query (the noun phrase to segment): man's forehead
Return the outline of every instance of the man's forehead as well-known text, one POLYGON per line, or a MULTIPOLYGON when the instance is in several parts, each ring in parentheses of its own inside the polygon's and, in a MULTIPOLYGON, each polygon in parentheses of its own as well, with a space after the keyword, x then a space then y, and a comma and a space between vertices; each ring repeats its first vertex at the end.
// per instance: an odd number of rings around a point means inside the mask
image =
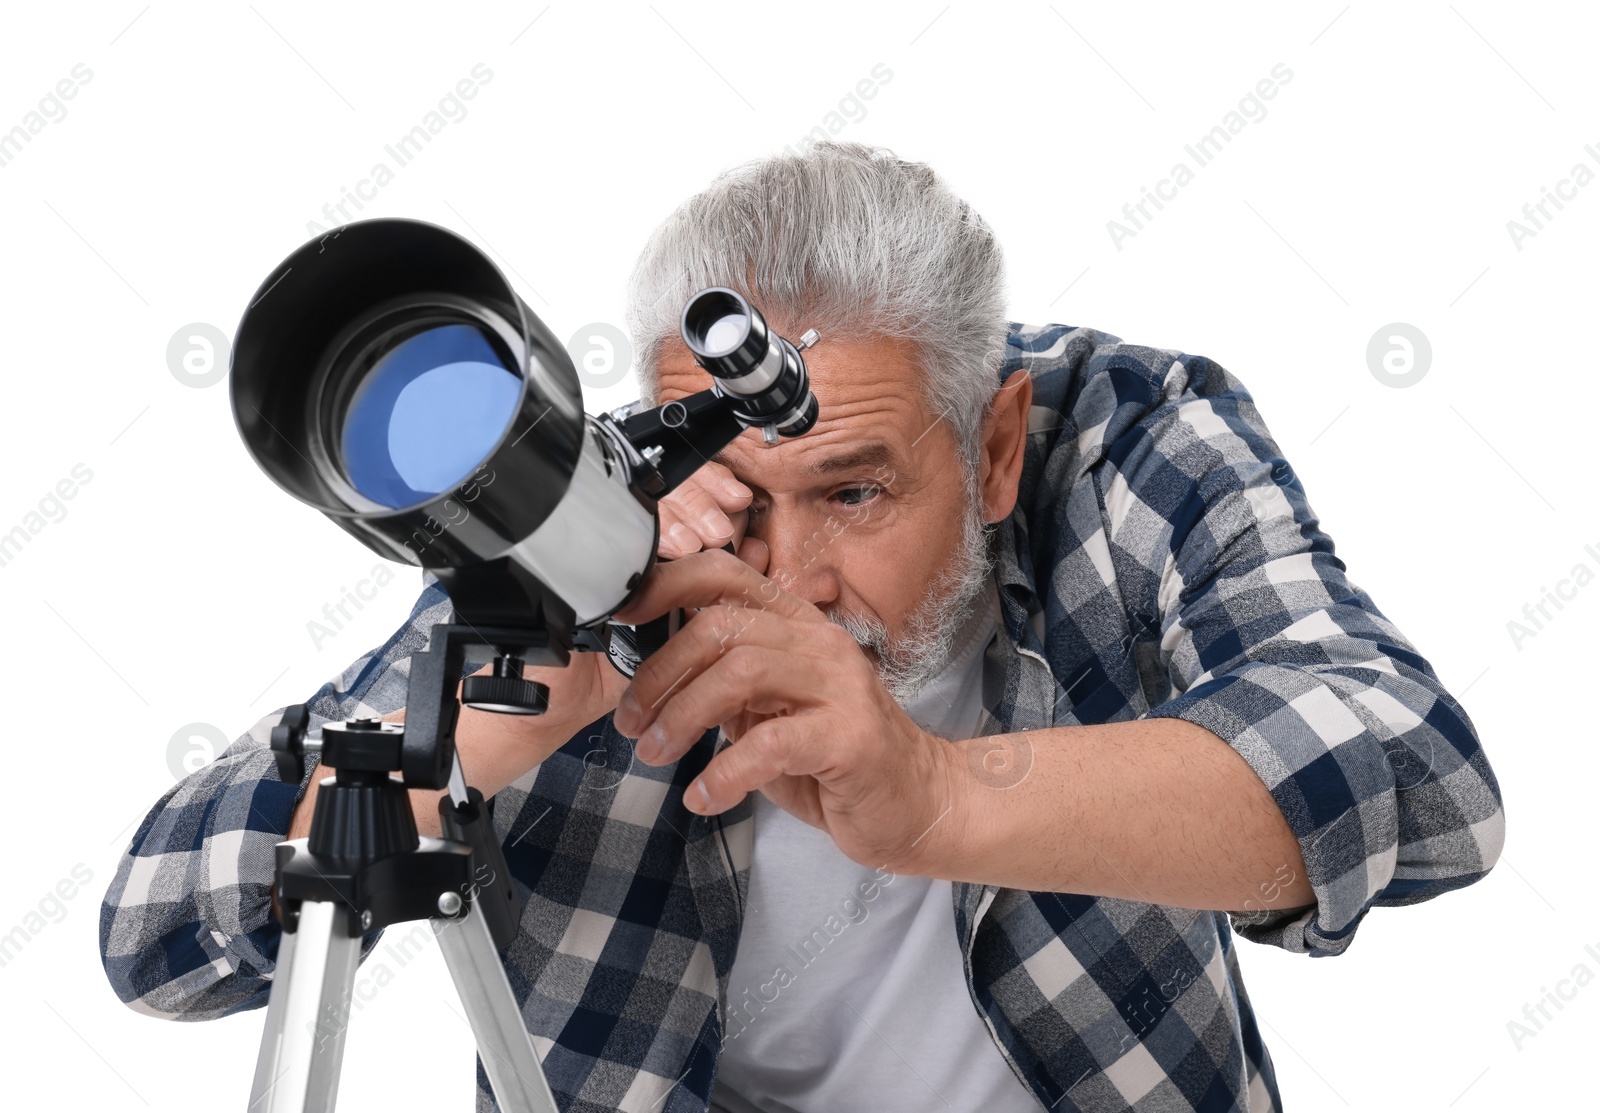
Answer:
MULTIPOLYGON (((821 449, 798 465, 798 471, 818 478, 842 472, 881 469, 895 470, 904 465, 900 453, 885 441, 873 440, 855 444, 845 444, 825 450, 821 449)), ((741 462, 738 448, 731 452, 726 448, 711 457, 712 461, 732 468, 741 462)), ((750 451, 757 453, 769 451, 758 443, 751 446, 750 451)))

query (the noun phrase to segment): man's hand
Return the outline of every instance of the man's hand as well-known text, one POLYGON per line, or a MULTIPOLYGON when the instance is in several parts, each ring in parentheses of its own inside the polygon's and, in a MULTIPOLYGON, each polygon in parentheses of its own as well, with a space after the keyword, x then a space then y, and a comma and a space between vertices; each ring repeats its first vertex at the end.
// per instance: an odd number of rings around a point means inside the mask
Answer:
MULTIPOLYGON (((485 712, 462 706, 454 736, 466 780, 488 798, 534 769, 585 726, 612 712, 628 682, 603 653, 573 652, 567 666, 527 665, 522 676, 549 687, 549 712, 540 716, 522 716, 485 712)), ((662 531, 657 556, 666 561, 698 550, 702 546, 719 548, 733 538, 742 556, 764 561, 766 549, 758 540, 742 538, 752 492, 733 478, 731 471, 722 465, 708 462, 658 503, 662 531)), ((436 808, 440 790, 412 790, 420 833, 437 836, 440 828, 436 808)), ((304 837, 308 833, 321 775, 333 771, 323 766, 293 814, 288 838, 304 837)), ((386 721, 405 722, 404 707, 382 717, 386 721)), ((490 661, 473 675, 489 675, 494 669, 490 661)))
POLYGON ((660 535, 658 554, 662 559, 675 559, 703 549, 721 548, 743 532, 748 520, 748 509, 753 497, 750 489, 738 481, 725 465, 707 461, 659 503, 660 535))
MULTIPOLYGON (((659 502, 660 536, 657 554, 665 562, 705 548, 720 548, 733 540, 743 556, 765 560, 765 549, 758 541, 742 539, 753 492, 733 478, 732 471, 720 464, 707 462, 659 502)), ((550 690, 550 717, 571 724, 572 732, 612 711, 627 683, 603 653, 574 652, 567 667, 527 666, 524 677, 546 684, 550 690)), ((547 749, 535 747, 514 761, 524 773, 548 757, 547 749)), ((520 716, 500 716, 515 727, 520 716)), ((479 671, 479 675, 492 672, 492 663, 479 671)))
POLYGON ((846 855, 862 864, 916 873, 918 843, 951 807, 956 747, 921 730, 887 693, 868 658, 851 636, 814 606, 782 590, 751 563, 713 549, 656 566, 635 602, 616 617, 630 623, 645 622, 675 607, 702 608, 663 647, 646 660, 623 695, 612 721, 619 731, 638 738, 636 755, 649 765, 665 764, 679 759, 707 729, 720 725, 734 744, 717 755, 685 792, 686 807, 705 814, 721 813, 758 789, 791 814, 827 832, 846 855))

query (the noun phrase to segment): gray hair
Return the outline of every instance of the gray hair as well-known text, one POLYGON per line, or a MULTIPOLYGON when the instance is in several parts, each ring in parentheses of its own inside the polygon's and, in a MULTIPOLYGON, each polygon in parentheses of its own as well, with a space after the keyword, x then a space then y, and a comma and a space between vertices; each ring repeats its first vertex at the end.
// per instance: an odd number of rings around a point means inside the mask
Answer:
POLYGON ((708 286, 727 286, 745 294, 781 334, 797 340, 799 330, 815 326, 825 337, 877 333, 907 340, 923 373, 923 389, 929 412, 948 416, 971 488, 982 424, 999 384, 998 372, 1007 329, 1002 252, 991 229, 971 206, 953 194, 927 164, 903 161, 886 149, 824 140, 800 154, 775 155, 728 170, 671 214, 652 234, 632 271, 627 290, 627 324, 636 349, 640 390, 647 404, 655 404, 659 381, 658 361, 665 345, 678 334, 680 313, 691 295, 708 286))

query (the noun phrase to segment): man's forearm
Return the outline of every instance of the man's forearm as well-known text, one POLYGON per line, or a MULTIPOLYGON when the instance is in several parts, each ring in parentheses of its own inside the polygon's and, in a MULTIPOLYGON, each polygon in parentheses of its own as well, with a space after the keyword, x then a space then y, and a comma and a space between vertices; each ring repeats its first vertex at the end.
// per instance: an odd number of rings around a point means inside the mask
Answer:
POLYGON ((1314 904, 1299 845, 1271 793, 1241 756, 1210 731, 1177 719, 1144 719, 1126 723, 1053 728, 950 744, 947 770, 949 811, 926 832, 917 872, 943 878, 1029 890, 1101 895, 1171 906, 1246 912, 1314 904), (991 760, 1013 758, 1015 775, 985 773, 985 755, 991 760))

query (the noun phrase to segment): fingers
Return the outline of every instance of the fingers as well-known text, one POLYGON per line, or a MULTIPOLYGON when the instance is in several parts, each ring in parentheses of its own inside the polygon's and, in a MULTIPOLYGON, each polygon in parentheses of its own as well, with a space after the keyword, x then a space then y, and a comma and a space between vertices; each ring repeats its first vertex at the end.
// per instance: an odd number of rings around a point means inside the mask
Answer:
MULTIPOLYGON (((655 720, 669 696, 736 645, 760 645, 794 652, 794 639, 781 616, 765 612, 756 607, 720 603, 694 614, 676 634, 641 663, 614 713, 613 726, 623 734, 636 737, 655 720)), ((695 554, 684 561, 699 561, 704 556, 720 555, 726 561, 738 561, 727 554, 695 554)))
POLYGON ((692 477, 698 479, 722 508, 726 511, 738 510, 748 506, 753 496, 752 491, 735 477, 730 469, 721 464, 707 461, 692 477))
POLYGON ((739 559, 760 574, 765 575, 770 557, 770 551, 765 543, 758 538, 746 536, 742 538, 737 548, 737 554, 739 559))
POLYGON ((678 760, 709 729, 746 711, 762 715, 793 711, 808 704, 816 694, 836 687, 829 663, 811 655, 788 652, 757 644, 738 644, 728 650, 699 673, 674 689, 658 708, 653 720, 639 737, 634 752, 645 764, 658 765, 678 760))
POLYGON ((617 621, 636 625, 656 618, 674 608, 699 608, 724 603, 773 611, 791 618, 827 622, 825 615, 810 604, 788 593, 738 557, 720 548, 690 554, 682 559, 656 563, 652 566, 636 597, 612 617, 617 621))
POLYGON ((658 511, 661 522, 660 555, 667 559, 675 559, 700 549, 720 548, 732 540, 742 521, 738 520, 751 502, 753 492, 733 478, 731 471, 722 465, 708 462, 659 502, 658 511))
POLYGON ((811 716, 784 716, 763 721, 744 736, 738 743, 723 750, 685 790, 683 801, 688 809, 700 814, 718 814, 737 804, 749 793, 785 775, 819 773, 821 753, 811 736, 811 716))

